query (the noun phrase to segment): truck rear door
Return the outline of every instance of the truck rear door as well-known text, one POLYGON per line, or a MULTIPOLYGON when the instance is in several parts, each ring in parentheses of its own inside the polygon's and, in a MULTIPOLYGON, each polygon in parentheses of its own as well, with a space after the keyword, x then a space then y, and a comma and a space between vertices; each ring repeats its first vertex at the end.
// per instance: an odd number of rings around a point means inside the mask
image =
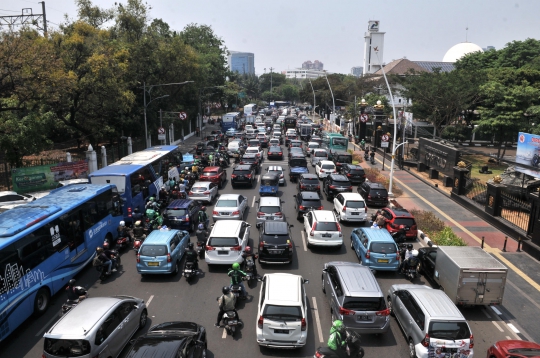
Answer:
POLYGON ((458 287, 457 294, 457 302, 465 304, 476 304, 480 305, 501 304, 503 296, 506 277, 506 272, 502 271, 472 271, 464 270, 460 286, 458 287))

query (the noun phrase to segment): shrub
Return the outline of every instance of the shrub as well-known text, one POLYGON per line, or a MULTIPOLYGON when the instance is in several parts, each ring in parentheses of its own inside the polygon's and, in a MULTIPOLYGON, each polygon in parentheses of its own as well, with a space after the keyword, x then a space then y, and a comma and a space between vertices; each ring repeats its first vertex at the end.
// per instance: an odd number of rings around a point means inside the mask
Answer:
MULTIPOLYGON (((366 179, 367 179, 371 182, 382 183, 388 191, 389 187, 389 179, 382 175, 378 169, 374 168, 366 168, 364 170, 366 174, 366 179)), ((397 186, 395 182, 393 184, 392 192, 396 198, 402 195, 403 195, 403 190, 397 186)))
POLYGON ((445 227, 444 222, 437 217, 433 212, 422 210, 414 209, 409 211, 414 217, 418 227, 428 236, 431 238, 437 233, 441 232, 445 227))
POLYGON ((466 242, 460 237, 455 234, 450 227, 446 226, 443 230, 437 233, 430 238, 436 245, 441 246, 467 246, 466 242))
POLYGON ((358 164, 359 163, 363 162, 363 157, 361 153, 357 151, 356 151, 352 153, 352 157, 353 163, 353 165, 355 160, 358 164))

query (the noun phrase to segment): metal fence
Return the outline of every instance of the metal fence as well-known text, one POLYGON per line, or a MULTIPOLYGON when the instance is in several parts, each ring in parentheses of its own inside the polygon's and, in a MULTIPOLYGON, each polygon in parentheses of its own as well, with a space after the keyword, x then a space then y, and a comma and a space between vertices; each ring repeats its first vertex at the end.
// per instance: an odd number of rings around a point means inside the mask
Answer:
POLYGON ((473 178, 467 178, 466 176, 465 181, 466 181, 465 188, 465 195, 475 203, 480 206, 485 206, 486 202, 487 192, 487 185, 479 181, 479 179, 473 178))
POLYGON ((530 219, 531 211, 531 203, 527 201, 506 192, 502 190, 501 194, 502 200, 502 204, 501 217, 510 223, 516 226, 525 231, 527 230, 530 219))

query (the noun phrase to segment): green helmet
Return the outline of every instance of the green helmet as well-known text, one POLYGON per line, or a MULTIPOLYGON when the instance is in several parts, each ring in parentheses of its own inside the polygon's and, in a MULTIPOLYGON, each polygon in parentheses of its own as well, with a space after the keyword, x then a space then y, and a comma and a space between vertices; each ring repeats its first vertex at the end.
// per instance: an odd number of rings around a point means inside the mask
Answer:
POLYGON ((332 325, 332 326, 338 330, 342 330, 344 327, 343 322, 340 320, 335 320, 332 325))
POLYGON ((232 267, 234 271, 235 270, 239 270, 240 268, 240 267, 239 263, 233 263, 232 267))
POLYGON ((152 195, 149 199, 150 202, 154 201, 155 199, 152 195))

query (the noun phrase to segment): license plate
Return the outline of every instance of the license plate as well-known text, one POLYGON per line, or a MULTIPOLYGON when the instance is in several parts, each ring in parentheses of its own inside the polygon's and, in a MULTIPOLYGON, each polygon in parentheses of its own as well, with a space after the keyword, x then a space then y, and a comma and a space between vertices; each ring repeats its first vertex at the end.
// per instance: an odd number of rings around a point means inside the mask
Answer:
POLYGON ((238 176, 238 179, 244 179, 244 176, 238 176))
POLYGON ((159 266, 159 262, 148 262, 148 264, 147 262, 148 266, 159 266))
POLYGON ((332 234, 327 234, 329 233, 325 234, 322 234, 322 237, 328 238, 332 236, 332 234))
POLYGON ((273 331, 277 334, 289 334, 289 330, 277 329, 276 329, 273 331))
POLYGON ((361 321, 368 321, 370 319, 369 316, 361 315, 355 317, 358 319, 356 320, 361 321))
POLYGON ((225 216, 229 216, 230 213, 226 212, 221 212, 220 215, 225 216))
POLYGON ((230 325, 237 324, 237 320, 229 320, 228 323, 230 325))
POLYGON ((359 215, 359 213, 357 212, 351 212, 351 215, 359 215))
POLYGON ((272 216, 268 216, 264 218, 266 218, 266 220, 274 220, 274 217, 272 216))
POLYGON ((338 188, 337 191, 344 191, 347 189, 345 188, 338 188))
POLYGON ((269 253, 272 254, 282 254, 284 250, 274 249, 276 250, 269 250, 269 253))
POLYGON ((388 263, 389 261, 389 259, 378 259, 377 262, 380 263, 388 263))
POLYGON ((227 255, 228 253, 228 251, 218 251, 218 255, 227 255))

